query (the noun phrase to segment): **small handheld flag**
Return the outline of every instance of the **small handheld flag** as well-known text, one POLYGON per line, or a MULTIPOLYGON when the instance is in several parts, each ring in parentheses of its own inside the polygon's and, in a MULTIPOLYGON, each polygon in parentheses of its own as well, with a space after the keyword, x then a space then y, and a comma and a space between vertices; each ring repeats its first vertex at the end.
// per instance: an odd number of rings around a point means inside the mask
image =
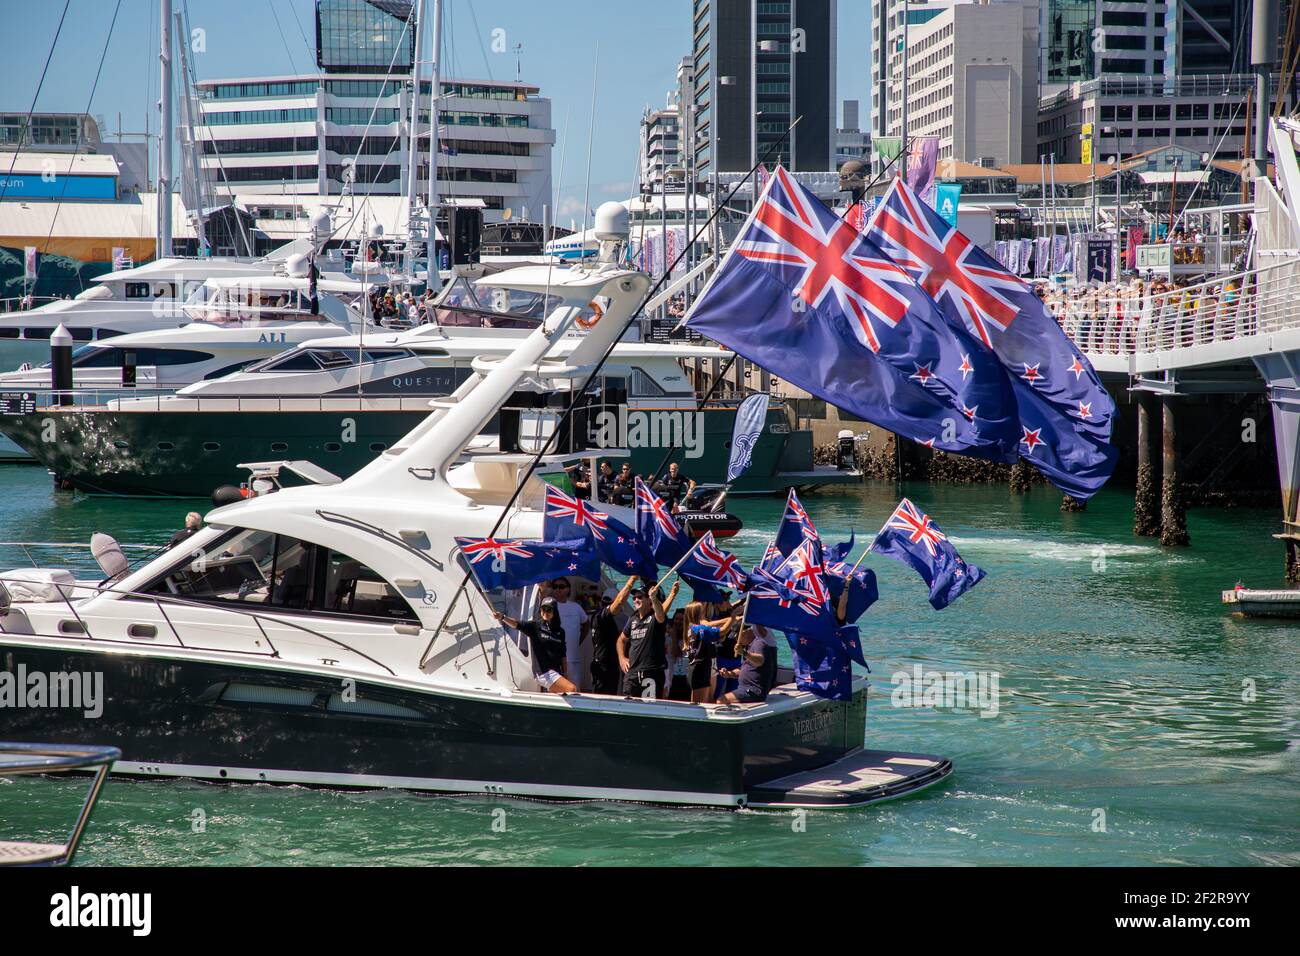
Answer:
POLYGON ((923 513, 909 500, 904 497, 887 520, 871 546, 872 551, 892 558, 913 567, 930 587, 929 601, 936 610, 941 610, 984 578, 986 573, 977 566, 965 562, 947 538, 927 514, 923 513))
POLYGON ((598 581, 600 577, 599 562, 589 541, 577 538, 560 541, 533 541, 462 537, 454 538, 484 590, 520 588, 559 576, 568 575, 598 581))

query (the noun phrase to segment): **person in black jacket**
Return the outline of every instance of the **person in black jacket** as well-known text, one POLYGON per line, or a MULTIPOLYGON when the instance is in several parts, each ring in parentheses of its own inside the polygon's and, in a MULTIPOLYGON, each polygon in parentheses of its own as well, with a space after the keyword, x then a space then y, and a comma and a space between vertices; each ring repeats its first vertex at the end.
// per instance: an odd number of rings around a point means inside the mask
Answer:
POLYGON ((564 629, 560 624, 557 601, 551 597, 545 597, 539 607, 539 618, 534 621, 519 621, 500 612, 493 612, 493 617, 500 623, 504 623, 528 636, 535 656, 538 682, 548 692, 561 694, 574 693, 578 688, 564 673, 566 654, 564 629))

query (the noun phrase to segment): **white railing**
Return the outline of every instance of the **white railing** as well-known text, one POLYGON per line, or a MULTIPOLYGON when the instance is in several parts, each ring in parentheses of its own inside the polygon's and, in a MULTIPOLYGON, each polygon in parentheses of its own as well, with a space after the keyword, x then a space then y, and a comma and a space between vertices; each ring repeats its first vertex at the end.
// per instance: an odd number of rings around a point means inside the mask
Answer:
POLYGON ((1126 355, 1154 353, 1300 328, 1300 263, 1292 261, 1245 273, 1239 273, 1151 295, 1120 289, 1090 290, 1048 305, 1068 335, 1085 354, 1126 355))

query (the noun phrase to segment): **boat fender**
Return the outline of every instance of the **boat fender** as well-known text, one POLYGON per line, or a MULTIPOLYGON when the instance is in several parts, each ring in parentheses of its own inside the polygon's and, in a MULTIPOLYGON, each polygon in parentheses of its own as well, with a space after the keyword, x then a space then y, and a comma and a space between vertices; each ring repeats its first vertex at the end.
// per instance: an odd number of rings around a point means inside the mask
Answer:
POLYGON ((697 538, 708 532, 712 532, 715 538, 732 537, 744 527, 742 520, 733 514, 722 512, 690 511, 680 511, 675 516, 685 531, 691 536, 697 538))
POLYGON ((212 500, 215 507, 219 507, 238 502, 244 499, 245 495, 244 491, 240 487, 232 485, 223 485, 216 488, 212 493, 212 500))
POLYGON ((576 320, 576 324, 583 329, 591 329, 603 318, 604 312, 598 300, 594 299, 588 304, 593 313, 593 317, 589 318, 585 318, 580 315, 576 320))
POLYGON ((105 574, 104 583, 111 583, 126 575, 129 570, 129 563, 116 539, 110 535, 96 532, 91 538, 91 553, 105 574))

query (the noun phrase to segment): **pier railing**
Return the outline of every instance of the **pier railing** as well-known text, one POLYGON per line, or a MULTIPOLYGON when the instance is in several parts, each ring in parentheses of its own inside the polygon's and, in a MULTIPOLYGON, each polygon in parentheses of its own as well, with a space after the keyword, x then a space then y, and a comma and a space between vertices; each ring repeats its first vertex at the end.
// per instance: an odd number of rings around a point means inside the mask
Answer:
POLYGON ((1300 294, 1296 294, 1300 275, 1296 262, 1288 262, 1152 294, 1140 294, 1135 290, 1084 291, 1076 297, 1046 303, 1070 338, 1084 353, 1125 356, 1160 352, 1300 328, 1300 294))

